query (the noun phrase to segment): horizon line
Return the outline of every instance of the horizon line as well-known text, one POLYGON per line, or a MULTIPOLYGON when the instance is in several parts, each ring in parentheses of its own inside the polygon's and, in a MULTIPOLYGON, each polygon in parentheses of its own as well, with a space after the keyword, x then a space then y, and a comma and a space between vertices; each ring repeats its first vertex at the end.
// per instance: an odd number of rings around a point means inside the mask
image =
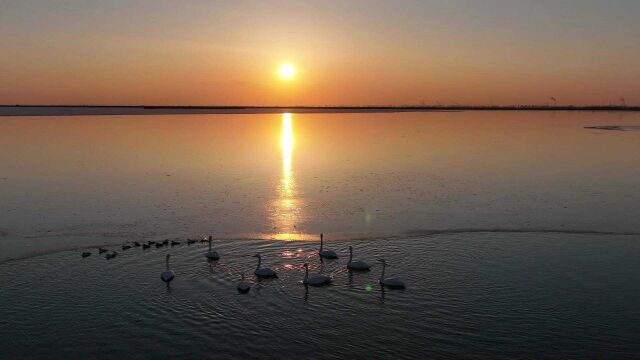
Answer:
POLYGON ((400 105, 377 105, 373 104, 369 105, 147 105, 143 104, 133 105, 125 105, 111 104, 107 105, 93 104, 0 104, 1 108, 16 108, 29 107, 40 108, 44 107, 61 108, 120 108, 143 109, 227 109, 231 110, 254 109, 355 109, 395 109, 400 110, 404 109, 421 110, 498 110, 615 110, 640 111, 640 105, 626 105, 600 104, 578 105, 571 104, 563 105, 545 105, 523 104, 501 105, 472 105, 456 104, 452 105, 430 104, 410 105, 412 104, 400 105))

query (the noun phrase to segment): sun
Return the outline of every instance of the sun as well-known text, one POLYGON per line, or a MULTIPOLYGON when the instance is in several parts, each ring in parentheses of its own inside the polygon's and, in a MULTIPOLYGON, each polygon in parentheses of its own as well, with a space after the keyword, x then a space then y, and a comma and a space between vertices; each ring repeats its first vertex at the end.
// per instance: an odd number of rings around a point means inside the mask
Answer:
POLYGON ((295 68, 292 64, 288 63, 283 63, 279 68, 278 73, 281 79, 286 80, 290 80, 294 78, 296 73, 296 69, 295 68))

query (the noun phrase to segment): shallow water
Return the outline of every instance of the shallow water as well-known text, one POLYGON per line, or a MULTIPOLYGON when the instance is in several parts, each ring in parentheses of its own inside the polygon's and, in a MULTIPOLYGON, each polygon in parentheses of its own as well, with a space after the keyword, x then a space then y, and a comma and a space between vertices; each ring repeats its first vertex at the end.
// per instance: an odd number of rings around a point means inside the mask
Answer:
POLYGON ((509 357, 634 357, 640 349, 635 335, 640 332, 640 226, 636 219, 640 209, 640 133, 589 129, 584 126, 639 126, 640 116, 634 113, 459 112, 455 113, 227 115, 0 118, 0 312, 0 358, 38 357, 43 358, 154 358, 216 354, 221 358, 244 356, 272 358, 410 358, 472 356, 482 358, 509 357), (118 250, 122 242, 192 237, 212 232, 222 260, 208 264, 203 243, 165 248, 118 250), (235 287, 241 272, 253 273, 255 252, 262 252, 265 264, 278 270, 280 279, 256 282, 248 295, 237 294, 235 287), (300 283, 305 260, 316 270, 334 276, 334 286, 306 290, 300 283), (407 290, 381 292, 378 284, 380 256, 389 260, 388 274, 406 277, 407 290), (356 248, 356 256, 374 264, 372 272, 349 274, 344 267, 349 244, 356 248), (324 230, 328 245, 342 255, 340 260, 319 263, 316 238, 324 230), (168 252, 177 275, 169 291, 159 279, 168 252), (120 254, 108 262, 91 247, 102 243, 120 254), (89 248, 93 255, 82 260, 79 248, 89 248))

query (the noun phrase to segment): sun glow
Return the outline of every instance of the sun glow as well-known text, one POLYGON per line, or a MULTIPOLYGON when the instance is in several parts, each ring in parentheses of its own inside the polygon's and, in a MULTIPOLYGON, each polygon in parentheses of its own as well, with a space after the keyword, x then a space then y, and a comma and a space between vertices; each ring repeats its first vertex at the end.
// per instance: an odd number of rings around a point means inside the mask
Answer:
POLYGON ((281 79, 286 80, 290 80, 294 78, 296 73, 295 67, 291 64, 289 63, 284 63, 286 64, 282 64, 279 68, 278 73, 281 79))

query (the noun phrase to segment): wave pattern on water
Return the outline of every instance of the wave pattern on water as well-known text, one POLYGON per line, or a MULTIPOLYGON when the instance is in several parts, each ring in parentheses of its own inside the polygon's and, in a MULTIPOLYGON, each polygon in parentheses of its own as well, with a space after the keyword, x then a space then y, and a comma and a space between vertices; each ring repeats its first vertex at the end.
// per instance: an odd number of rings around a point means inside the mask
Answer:
POLYGON ((66 358, 165 357, 219 354, 223 357, 346 358, 388 357, 401 358, 452 357, 473 354, 486 358, 505 357, 578 357, 604 355, 619 357, 639 349, 633 335, 639 331, 640 315, 637 311, 640 245, 632 236, 590 234, 476 232, 440 234, 425 237, 331 241, 326 244, 342 257, 336 261, 319 261, 316 241, 216 240, 215 247, 221 254, 220 261, 208 262, 204 256, 206 244, 121 251, 114 260, 106 260, 96 253, 83 260, 77 251, 61 252, 0 265, 0 283, 4 284, 0 301, 0 338, 12 340, 0 349, 0 357, 66 358), (376 260, 382 256, 389 260, 388 276, 405 276, 408 286, 404 291, 381 291, 377 283, 381 270, 376 260), (322 272, 335 278, 333 286, 306 289, 301 283, 304 263, 309 262, 312 272, 322 272), (345 268, 349 244, 355 247, 355 257, 369 262, 373 267, 371 272, 351 273, 345 268), (259 280, 252 277, 257 251, 263 255, 263 265, 278 271, 279 279, 259 280), (159 279, 167 252, 172 254, 171 265, 177 276, 169 289, 159 279), (243 271, 254 285, 248 295, 238 294, 234 288, 243 271))
MULTIPOLYGON (((524 228, 494 228, 460 228, 438 229, 414 229, 395 234, 363 234, 353 237, 347 235, 337 236, 341 241, 388 240, 402 238, 428 237, 434 235, 486 233, 525 233, 595 235, 638 236, 640 232, 634 231, 606 231, 583 229, 524 228)), ((37 239, 74 237, 79 238, 98 237, 102 240, 99 245, 92 243, 73 246, 61 246, 51 249, 38 249, 26 255, 4 259, 0 259, 0 263, 25 259, 64 251, 96 248, 100 246, 109 246, 136 241, 145 242, 149 240, 156 240, 168 238, 184 241, 183 237, 169 237, 150 232, 144 233, 126 232, 118 233, 106 233, 98 231, 84 231, 80 233, 67 232, 35 235, 36 234, 16 236, 20 238, 37 239)), ((263 240, 269 238, 268 234, 261 237, 257 233, 255 237, 247 237, 237 236, 225 237, 222 241, 244 241, 263 240)), ((316 234, 300 234, 300 238, 308 239, 316 237, 316 234)), ((265 244, 271 244, 268 240, 265 244)))
POLYGON ((630 231, 605 231, 582 229, 564 229, 542 228, 459 228, 455 229, 414 229, 406 231, 404 234, 416 236, 423 236, 447 234, 480 233, 526 233, 573 234, 596 235, 640 235, 640 232, 630 231))

